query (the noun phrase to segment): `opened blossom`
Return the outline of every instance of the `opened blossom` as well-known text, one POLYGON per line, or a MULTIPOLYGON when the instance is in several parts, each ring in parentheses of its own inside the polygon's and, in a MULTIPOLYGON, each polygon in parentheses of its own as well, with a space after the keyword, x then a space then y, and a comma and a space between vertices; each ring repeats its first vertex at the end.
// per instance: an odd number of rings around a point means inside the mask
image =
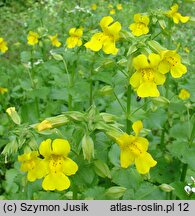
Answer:
POLYGON ((66 189, 70 187, 70 181, 68 177, 66 177, 76 173, 78 169, 78 167, 76 163, 68 157, 68 155, 70 151, 70 145, 68 141, 63 139, 56 139, 52 141, 51 139, 47 139, 40 144, 39 150, 40 154, 44 157, 43 162, 42 162, 45 168, 45 174, 46 172, 44 179, 42 183, 42 186, 44 190, 57 190, 61 191, 66 189))
POLYGON ((0 37, 0 50, 3 54, 4 53, 8 50, 7 43, 4 39, 0 37))
POLYGON ((189 98, 190 98, 190 94, 188 90, 184 89, 181 89, 178 96, 180 99, 185 100, 189 98))
POLYGON ((23 154, 18 156, 18 161, 21 162, 20 170, 24 172, 27 172, 27 177, 28 181, 32 182, 43 177, 45 173, 44 172, 44 168, 42 163, 41 165, 41 161, 43 161, 38 157, 39 155, 38 151, 31 151, 33 152, 25 153, 23 154))
POLYGON ((83 29, 81 28, 71 28, 69 31, 69 35, 71 36, 66 39, 66 43, 68 48, 73 48, 77 46, 81 46, 82 45, 82 41, 81 38, 83 34, 83 29))
POLYGON ((143 127, 143 125, 141 121, 137 121, 133 124, 132 128, 135 133, 135 137, 134 135, 129 135, 125 133, 122 135, 116 138, 116 142, 117 142, 120 148, 120 160, 121 166, 122 168, 126 168, 133 164, 135 164, 137 171, 141 174, 145 174, 149 172, 150 168, 155 166, 157 163, 149 153, 147 152, 149 143, 147 139, 139 136, 140 131, 143 127))
POLYGON ((8 92, 8 89, 3 87, 0 87, 0 94, 4 94, 4 93, 8 92))
POLYGON ((27 37, 28 43, 28 44, 33 46, 37 44, 39 41, 39 34, 35 32, 31 31, 30 31, 27 37))
POLYGON ((132 23, 129 27, 129 28, 132 32, 132 34, 136 36, 140 36, 148 33, 149 32, 149 28, 148 27, 150 21, 148 16, 147 15, 135 14, 134 17, 134 23, 132 23))
POLYGON ((85 44, 85 47, 91 49, 91 50, 96 52, 100 50, 101 49, 107 54, 113 54, 113 55, 117 54, 118 50, 115 45, 116 41, 120 40, 119 39, 119 33, 121 29, 121 24, 117 21, 118 22, 113 22, 113 18, 110 16, 106 16, 105 18, 104 16, 100 22, 100 24, 102 31, 103 32, 99 32, 93 35, 90 41, 85 44))
POLYGON ((187 70, 186 66, 181 63, 181 58, 179 54, 174 50, 164 50, 166 51, 161 51, 160 56, 161 54, 161 60, 158 66, 158 70, 163 74, 165 74, 169 72, 169 70, 173 78, 179 78, 184 74, 188 71, 187 70))
POLYGON ((178 8, 179 8, 178 4, 173 4, 175 5, 171 6, 171 10, 167 11, 165 14, 166 16, 172 18, 174 22, 174 23, 178 24, 179 22, 186 23, 188 20, 189 22, 190 17, 188 16, 183 16, 178 12, 178 8))
POLYGON ((133 74, 130 79, 130 83, 133 87, 139 97, 158 97, 160 94, 157 85, 161 85, 164 84, 165 80, 166 79, 164 74, 160 73, 158 70, 158 65, 160 61, 160 56, 157 54, 152 53, 147 57, 146 55, 142 54, 139 55, 133 59, 133 65, 136 71, 133 74))
POLYGON ((61 45, 61 43, 58 39, 58 34, 57 34, 53 36, 49 36, 50 39, 53 46, 58 47, 62 46, 61 45))

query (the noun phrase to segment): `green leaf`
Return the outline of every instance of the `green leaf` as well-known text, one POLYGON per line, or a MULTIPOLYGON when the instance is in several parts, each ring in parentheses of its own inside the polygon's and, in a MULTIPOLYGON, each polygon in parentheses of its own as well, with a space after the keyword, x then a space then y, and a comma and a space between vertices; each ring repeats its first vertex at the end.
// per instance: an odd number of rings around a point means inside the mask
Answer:
POLYGON ((120 186, 124 187, 128 189, 135 188, 133 189, 137 189, 142 181, 143 181, 141 175, 133 168, 131 167, 127 169, 119 168, 114 168, 112 171, 112 179, 114 183, 120 186))
POLYGON ((174 194, 178 197, 180 198, 178 199, 184 200, 188 200, 189 198, 187 194, 184 189, 184 187, 187 185, 183 182, 174 182, 170 184, 171 186, 175 188, 174 192, 173 190, 173 194, 174 194))
POLYGON ((86 191, 82 194, 84 195, 84 199, 89 200, 100 200, 105 199, 104 192, 105 192, 105 188, 104 187, 96 186, 95 187, 84 190, 86 191))

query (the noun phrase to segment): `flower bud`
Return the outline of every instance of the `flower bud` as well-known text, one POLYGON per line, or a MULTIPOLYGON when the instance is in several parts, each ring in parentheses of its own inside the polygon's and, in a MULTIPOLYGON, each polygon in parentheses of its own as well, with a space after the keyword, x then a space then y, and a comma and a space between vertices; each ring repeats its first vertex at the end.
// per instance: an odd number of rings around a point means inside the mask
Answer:
POLYGON ((113 89, 111 86, 107 85, 103 87, 99 90, 99 91, 102 96, 110 95, 112 93, 113 89))
POLYGON ((100 176, 101 177, 105 178, 106 177, 111 178, 111 174, 109 169, 106 163, 103 162, 99 160, 97 160, 94 162, 94 166, 96 174, 100 176))
POLYGON ((159 53, 164 50, 167 50, 165 48, 161 46, 158 42, 154 40, 150 40, 149 42, 148 40, 148 44, 149 46, 152 50, 153 51, 157 53, 159 53))
POLYGON ((170 192, 176 189, 173 188, 173 187, 167 184, 164 183, 159 186, 161 190, 165 191, 166 192, 170 192))
POLYGON ((58 61, 63 61, 63 59, 62 55, 56 53, 50 52, 53 58, 58 61))
POLYGON ((15 109, 15 107, 9 107, 9 109, 8 107, 6 111, 7 113, 11 118, 14 123, 18 125, 20 125, 21 121, 20 117, 15 109))
POLYGON ((107 190, 105 193, 105 195, 111 197, 113 199, 118 199, 123 196, 125 192, 127 189, 124 187, 114 186, 112 187, 111 187, 108 189, 107 190))
POLYGON ((82 147, 84 158, 85 159, 89 161, 92 159, 90 158, 94 158, 94 143, 91 137, 90 136, 85 134, 83 137, 82 142, 82 147))

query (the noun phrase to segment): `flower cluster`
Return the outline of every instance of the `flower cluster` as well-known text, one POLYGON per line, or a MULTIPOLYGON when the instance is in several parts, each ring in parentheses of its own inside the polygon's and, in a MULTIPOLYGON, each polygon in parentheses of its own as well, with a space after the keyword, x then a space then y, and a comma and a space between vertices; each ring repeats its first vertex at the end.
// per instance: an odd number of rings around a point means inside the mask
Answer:
POLYGON ((179 78, 184 74, 188 71, 187 70, 186 66, 181 63, 181 57, 177 54, 175 50, 164 50, 166 51, 162 51, 158 54, 152 53, 147 56, 143 54, 138 55, 138 56, 133 59, 133 65, 136 71, 133 74, 130 79, 130 83, 136 92, 139 97, 156 97, 160 96, 159 90, 157 88, 158 85, 163 85, 166 79, 165 74, 169 72, 169 70, 173 78, 179 78))
POLYGON ((149 172, 150 168, 155 166, 157 163, 148 152, 147 153, 149 143, 147 139, 139 136, 140 131, 143 127, 143 125, 141 121, 136 121, 133 125, 132 127, 134 132, 135 132, 135 136, 124 133, 124 134, 116 138, 116 142, 117 142, 119 146, 121 151, 120 155, 120 159, 121 167, 126 168, 130 166, 131 164, 135 163, 136 168, 139 173, 141 174, 145 174, 149 172))
POLYGON ((70 151, 70 145, 68 141, 63 139, 56 139, 52 141, 51 139, 47 139, 40 144, 39 151, 34 151, 18 156, 18 161, 22 163, 20 168, 22 172, 27 172, 27 179, 32 182, 38 179, 44 178, 42 182, 42 186, 44 190, 57 190, 61 191, 66 189, 70 187, 70 181, 67 176, 73 175, 77 172, 78 168, 77 164, 73 160, 67 157, 70 151))

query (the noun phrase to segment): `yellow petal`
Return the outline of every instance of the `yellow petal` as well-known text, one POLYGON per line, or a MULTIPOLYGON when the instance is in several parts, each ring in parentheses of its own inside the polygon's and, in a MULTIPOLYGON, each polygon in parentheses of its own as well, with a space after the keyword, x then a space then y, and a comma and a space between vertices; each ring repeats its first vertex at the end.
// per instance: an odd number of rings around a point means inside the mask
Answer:
POLYGON ((103 51, 107 54, 111 54, 116 55, 118 51, 119 50, 115 47, 115 43, 112 39, 108 38, 104 41, 103 46, 103 51))
POLYGON ((35 167, 34 169, 29 170, 27 176, 27 180, 31 182, 35 181, 37 179, 37 175, 35 167))
POLYGON ((139 55, 133 59, 133 65, 137 71, 138 70, 144 68, 148 68, 149 66, 149 64, 147 58, 144 54, 141 54, 139 55))
POLYGON ((116 138, 116 141, 119 145, 121 149, 123 149, 127 147, 128 147, 129 144, 135 140, 135 137, 131 135, 129 135, 126 133, 124 133, 124 134, 116 138))
POLYGON ((144 23, 146 26, 149 24, 149 20, 150 21, 148 16, 141 16, 140 22, 144 23))
POLYGON ((74 36, 74 34, 76 30, 76 28, 71 28, 69 31, 69 35, 72 36, 74 36))
POLYGON ((73 36, 74 37, 69 37, 66 39, 67 47, 69 48, 73 48, 77 45, 78 41, 78 38, 73 36))
POLYGON ((160 94, 155 83, 151 82, 145 82, 141 84, 137 90, 137 93, 139 97, 159 97, 160 95, 160 94))
POLYGON ((69 178, 62 173, 51 174, 51 173, 47 175, 44 179, 42 183, 42 186, 44 190, 57 190, 61 191, 66 189, 70 187, 70 182, 69 178))
POLYGON ((115 40, 117 40, 119 37, 119 33, 121 29, 121 24, 118 22, 116 22, 114 23, 108 27, 108 31, 110 35, 111 33, 112 37, 113 35, 115 40))
POLYGON ((169 72, 170 68, 170 65, 167 61, 163 60, 159 63, 158 67, 158 71, 163 74, 167 74, 165 73, 169 72))
POLYGON ((141 14, 134 14, 134 21, 136 22, 140 22, 141 14))
POLYGON ((173 13, 177 12, 178 10, 178 4, 173 4, 175 5, 171 6, 171 9, 173 13))
POLYGON ((79 28, 77 30, 76 28, 75 34, 74 32, 75 36, 76 36, 80 38, 81 36, 82 38, 83 33, 83 29, 79 28))
POLYGON ((188 71, 187 70, 186 66, 182 64, 179 64, 173 67, 171 67, 171 71, 170 71, 173 78, 179 78, 184 74, 188 71))
POLYGON ((63 167, 63 171, 65 175, 69 176, 74 174, 76 173, 78 169, 78 165, 72 160, 69 158, 65 158, 67 159, 64 159, 63 167))
POLYGON ((103 31, 105 31, 109 25, 113 22, 113 18, 110 16, 106 16, 102 18, 100 22, 100 25, 103 31))
POLYGON ((136 72, 131 76, 130 80, 130 84, 136 89, 139 87, 142 81, 142 77, 141 73, 137 72, 136 72))
POLYGON ((52 143, 51 139, 48 139, 44 141, 40 144, 39 150, 40 154, 45 157, 49 157, 50 156, 52 152, 51 147, 51 141, 52 143))
POLYGON ((136 141, 134 142, 138 143, 138 146, 141 151, 141 152, 145 152, 149 149, 148 148, 149 143, 147 139, 142 137, 136 137, 136 141))
POLYGON ((70 145, 68 141, 63 139, 56 139, 52 142, 52 146, 53 154, 58 155, 67 156, 70 151, 70 145))
POLYGON ((134 133, 135 131, 136 136, 140 135, 139 134, 139 133, 143 127, 143 125, 141 121, 140 120, 135 122, 134 122, 132 126, 134 133))
POLYGON ((174 23, 178 24, 180 19, 180 15, 181 14, 177 13, 173 15, 173 19, 174 23))
POLYGON ((190 17, 188 16, 183 16, 180 14, 179 18, 182 23, 185 23, 189 21, 190 17))
POLYGON ((121 148, 120 159, 121 166, 122 168, 126 168, 128 167, 134 162, 135 158, 134 156, 129 149, 126 149, 122 150, 121 148))
POLYGON ((155 67, 159 64, 160 60, 160 55, 154 53, 150 53, 152 54, 149 54, 148 58, 151 66, 154 67, 155 67))
POLYGON ((154 74, 154 82, 158 85, 163 85, 166 79, 166 76, 163 74, 156 72, 154 74))
POLYGON ((135 163, 137 171, 141 174, 145 174, 149 172, 150 168, 155 166, 157 163, 152 157, 149 153, 145 152, 135 159, 135 163))

